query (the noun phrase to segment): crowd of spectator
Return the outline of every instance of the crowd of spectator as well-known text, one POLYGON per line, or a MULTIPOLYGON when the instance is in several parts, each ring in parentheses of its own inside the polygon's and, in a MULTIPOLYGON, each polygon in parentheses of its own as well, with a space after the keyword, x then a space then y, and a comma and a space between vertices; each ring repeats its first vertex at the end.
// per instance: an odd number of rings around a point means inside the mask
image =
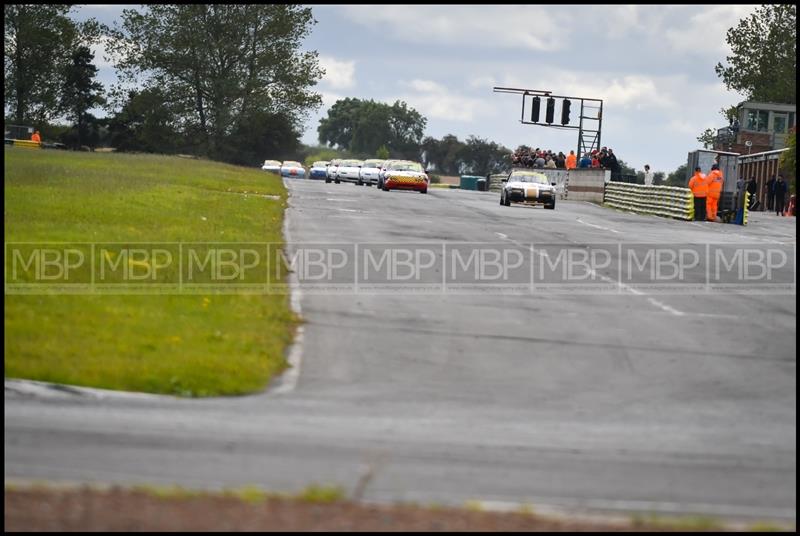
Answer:
POLYGON ((536 168, 567 169, 567 161, 568 157, 562 152, 555 153, 554 151, 537 148, 535 149, 529 149, 525 147, 520 147, 511 155, 512 165, 521 167, 536 168))
POLYGON ((598 168, 611 170, 612 177, 621 173, 621 167, 612 149, 605 147, 585 153, 579 160, 571 150, 567 156, 562 152, 556 152, 539 148, 531 149, 521 146, 511 156, 512 166, 533 168, 570 169, 575 167, 584 168, 598 168))

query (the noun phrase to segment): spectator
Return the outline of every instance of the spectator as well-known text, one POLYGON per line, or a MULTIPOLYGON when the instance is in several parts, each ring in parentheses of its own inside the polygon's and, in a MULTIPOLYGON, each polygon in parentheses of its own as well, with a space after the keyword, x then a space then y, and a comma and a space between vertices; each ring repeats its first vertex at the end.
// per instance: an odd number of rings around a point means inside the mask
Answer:
POLYGON ((559 152, 556 161, 557 168, 561 169, 565 169, 566 160, 566 156, 562 153, 564 152, 559 152))
POLYGON ((770 179, 767 183, 767 209, 771 212, 774 208, 775 198, 775 190, 776 178, 774 174, 773 174, 770 179))
POLYGON ((38 142, 36 143, 41 143, 41 138, 40 134, 38 130, 35 130, 33 134, 31 136, 31 141, 38 142))
POLYGON ((744 201, 745 197, 746 185, 747 181, 743 177, 739 177, 737 181, 737 193, 736 191, 737 199, 737 207, 744 208, 744 201))
POLYGON ((646 164, 644 167, 644 184, 649 186, 653 185, 654 179, 654 173, 650 171, 650 166, 646 164))
POLYGON ((621 171, 621 167, 615 155, 614 154, 612 149, 608 149, 609 169, 610 167, 612 179, 615 177, 619 178, 621 171))
POLYGON ((544 168, 546 162, 543 156, 543 153, 538 153, 538 155, 534 163, 534 167, 539 168, 544 168))
POLYGON ((565 163, 566 169, 572 169, 576 168, 577 164, 577 158, 574 152, 574 151, 571 150, 569 154, 566 158, 565 163))
POLYGON ((778 177, 776 181, 774 186, 775 206, 776 214, 780 216, 784 212, 785 195, 787 192, 787 184, 784 179, 782 174, 778 174, 778 177))
POLYGON ((757 197, 757 191, 758 189, 756 180, 753 175, 747 185, 747 192, 750 193, 750 201, 749 210, 755 210, 759 203, 757 197))
POLYGON ((545 167, 549 169, 557 169, 556 161, 552 158, 548 158, 545 167))
POLYGON ((594 168, 600 168, 601 166, 601 162, 599 158, 597 153, 594 153, 591 162, 591 167, 594 168))
POLYGON ((590 168, 592 163, 592 159, 588 153, 585 153, 583 157, 581 159, 579 165, 580 168, 585 169, 590 168))

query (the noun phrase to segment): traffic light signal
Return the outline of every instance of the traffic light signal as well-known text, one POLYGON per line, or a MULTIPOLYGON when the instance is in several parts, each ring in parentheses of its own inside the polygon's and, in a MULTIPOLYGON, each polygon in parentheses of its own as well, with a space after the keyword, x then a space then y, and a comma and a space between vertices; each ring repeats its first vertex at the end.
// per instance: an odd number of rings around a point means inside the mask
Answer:
POLYGON ((563 125, 567 125, 570 120, 570 113, 571 101, 567 99, 564 99, 562 104, 561 123, 563 125))
POLYGON ((555 99, 549 96, 547 100, 546 111, 546 115, 545 120, 547 124, 552 124, 554 119, 555 99))
POLYGON ((541 100, 538 96, 534 96, 532 100, 531 122, 536 123, 538 122, 540 113, 540 100, 541 100))

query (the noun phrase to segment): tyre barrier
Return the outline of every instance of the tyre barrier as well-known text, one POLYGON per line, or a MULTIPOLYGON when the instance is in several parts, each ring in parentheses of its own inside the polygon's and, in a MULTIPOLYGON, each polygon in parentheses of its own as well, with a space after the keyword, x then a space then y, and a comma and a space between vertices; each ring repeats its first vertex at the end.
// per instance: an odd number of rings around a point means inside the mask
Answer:
POLYGON ((29 140, 25 140, 13 139, 13 146, 18 147, 29 149, 41 149, 42 147, 40 142, 29 140))
POLYGON ((692 220, 694 216, 694 210, 693 197, 690 189, 682 187, 644 185, 620 182, 609 182, 605 184, 604 199, 604 205, 609 207, 641 214, 647 214, 684 220, 692 220))

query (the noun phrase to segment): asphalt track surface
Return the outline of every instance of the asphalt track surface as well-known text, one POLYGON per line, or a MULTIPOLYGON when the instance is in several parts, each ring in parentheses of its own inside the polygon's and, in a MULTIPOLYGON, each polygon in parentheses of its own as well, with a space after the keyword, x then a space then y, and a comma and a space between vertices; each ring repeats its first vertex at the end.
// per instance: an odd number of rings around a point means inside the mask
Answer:
MULTIPOLYGON (((429 292, 303 291, 296 295, 306 321, 294 371, 257 396, 195 400, 140 396, 98 396, 62 389, 30 389, 7 379, 5 401, 5 479, 136 484, 145 483, 207 488, 255 484, 266 489, 296 491, 312 483, 340 485, 364 500, 454 504, 478 500, 595 511, 677 513, 796 520, 796 286, 785 292, 679 291, 647 290, 617 257, 596 281, 610 284, 612 290, 566 294, 502 290, 429 292)), ((678 221, 616 212, 586 203, 559 201, 554 211, 524 206, 501 207, 496 193, 431 190, 428 195, 314 181, 292 181, 287 235, 291 243, 488 243, 526 250, 550 243, 587 249, 646 248, 648 244, 752 246, 785 252, 790 260, 770 279, 795 284, 796 220, 755 213, 747 227, 678 221)))

